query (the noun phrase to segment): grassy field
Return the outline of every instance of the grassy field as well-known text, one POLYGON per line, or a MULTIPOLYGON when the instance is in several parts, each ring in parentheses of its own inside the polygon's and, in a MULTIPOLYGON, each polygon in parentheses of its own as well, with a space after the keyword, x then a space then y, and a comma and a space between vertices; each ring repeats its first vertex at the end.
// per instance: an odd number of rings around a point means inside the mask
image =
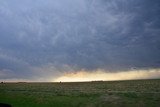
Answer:
POLYGON ((12 105, 12 107, 160 107, 160 79, 157 79, 153 80, 143 80, 121 81, 107 81, 91 82, 59 83, 1 83, 0 86, 0 103, 7 103, 12 105))

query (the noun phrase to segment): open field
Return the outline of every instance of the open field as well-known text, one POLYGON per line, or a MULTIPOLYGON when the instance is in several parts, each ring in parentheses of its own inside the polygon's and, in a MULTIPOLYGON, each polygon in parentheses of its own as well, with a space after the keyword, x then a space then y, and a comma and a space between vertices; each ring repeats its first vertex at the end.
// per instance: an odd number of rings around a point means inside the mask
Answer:
POLYGON ((154 80, 142 80, 120 81, 109 81, 89 82, 57 83, 1 83, 0 86, 0 103, 7 103, 12 105, 12 107, 159 107, 160 105, 160 79, 156 79, 154 80))

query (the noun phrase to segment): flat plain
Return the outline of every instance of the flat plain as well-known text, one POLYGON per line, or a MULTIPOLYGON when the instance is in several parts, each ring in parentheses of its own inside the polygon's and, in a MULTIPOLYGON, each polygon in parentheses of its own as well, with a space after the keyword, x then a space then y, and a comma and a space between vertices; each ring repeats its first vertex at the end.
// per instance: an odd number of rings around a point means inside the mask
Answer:
POLYGON ((44 83, 29 83, 25 82, 13 83, 1 83, 0 86, 0 103, 6 103, 12 105, 12 107, 160 107, 160 79, 154 79, 150 80, 138 80, 116 81, 103 81, 81 82, 66 82, 56 83, 52 82, 44 83))

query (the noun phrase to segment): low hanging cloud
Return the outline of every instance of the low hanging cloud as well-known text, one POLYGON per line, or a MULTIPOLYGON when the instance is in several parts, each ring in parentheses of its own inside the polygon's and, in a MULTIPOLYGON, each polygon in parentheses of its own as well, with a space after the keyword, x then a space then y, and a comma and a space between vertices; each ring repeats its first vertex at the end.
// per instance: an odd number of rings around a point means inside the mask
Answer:
POLYGON ((160 70, 158 69, 153 69, 151 70, 133 70, 125 72, 124 71, 118 72, 107 72, 103 70, 99 70, 90 72, 82 70, 83 71, 73 72, 65 73, 60 76, 51 80, 54 82, 73 82, 90 81, 110 81, 123 80, 127 80, 144 79, 155 79, 159 78, 160 72, 160 70))
POLYGON ((127 72, 134 68, 141 70, 145 70, 144 72, 148 72, 150 71, 144 69, 159 69, 160 65, 160 23, 159 19, 160 3, 158 0, 153 1, 147 0, 75 0, 29 0, 25 1, 13 0, 14 1, 6 0, 1 0, 0 3, 0 72, 0 79, 5 79, 43 81, 48 81, 59 76, 64 73, 70 73, 84 70, 90 73, 99 69, 103 69, 103 72, 119 73, 120 72, 127 72))

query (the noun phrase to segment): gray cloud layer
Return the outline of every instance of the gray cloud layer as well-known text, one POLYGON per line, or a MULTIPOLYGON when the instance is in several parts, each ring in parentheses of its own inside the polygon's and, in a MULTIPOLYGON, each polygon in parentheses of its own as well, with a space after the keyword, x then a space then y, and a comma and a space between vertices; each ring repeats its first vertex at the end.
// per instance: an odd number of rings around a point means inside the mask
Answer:
POLYGON ((0 73, 5 75, 0 76, 0 78, 33 78, 34 76, 47 75, 58 75, 57 72, 62 71, 66 71, 79 70, 83 69, 88 70, 102 69, 111 71, 128 70, 134 67, 139 69, 154 68, 159 68, 160 66, 160 4, 159 0, 86 0, 27 0, 23 1, 19 0, 1 0, 0 3, 0 73))

